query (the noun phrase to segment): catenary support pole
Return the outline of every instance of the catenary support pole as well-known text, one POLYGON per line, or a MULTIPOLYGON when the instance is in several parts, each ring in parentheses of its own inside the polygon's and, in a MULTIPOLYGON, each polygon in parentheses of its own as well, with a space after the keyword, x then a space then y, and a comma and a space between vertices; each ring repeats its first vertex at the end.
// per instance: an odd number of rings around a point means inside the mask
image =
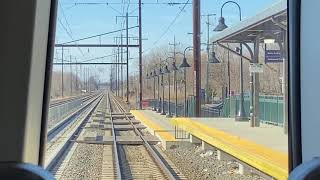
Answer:
POLYGON ((141 13, 142 0, 139 0, 139 83, 140 81, 139 87, 140 85, 139 90, 139 108, 142 109, 142 92, 143 88, 142 79, 142 19, 141 15, 142 11, 141 13))
POLYGON ((201 15, 200 0, 193 0, 193 47, 194 65, 194 69, 195 89, 195 95, 196 99, 195 112, 195 116, 200 118, 201 114, 201 28, 200 17, 201 15))

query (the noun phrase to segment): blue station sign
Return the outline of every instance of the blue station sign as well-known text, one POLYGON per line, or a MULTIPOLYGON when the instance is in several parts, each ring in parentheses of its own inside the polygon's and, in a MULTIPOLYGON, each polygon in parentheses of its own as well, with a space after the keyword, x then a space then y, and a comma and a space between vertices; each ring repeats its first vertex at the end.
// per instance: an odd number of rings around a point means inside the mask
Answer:
POLYGON ((281 56, 281 51, 279 50, 266 50, 265 53, 265 63, 282 63, 283 61, 282 54, 281 56))

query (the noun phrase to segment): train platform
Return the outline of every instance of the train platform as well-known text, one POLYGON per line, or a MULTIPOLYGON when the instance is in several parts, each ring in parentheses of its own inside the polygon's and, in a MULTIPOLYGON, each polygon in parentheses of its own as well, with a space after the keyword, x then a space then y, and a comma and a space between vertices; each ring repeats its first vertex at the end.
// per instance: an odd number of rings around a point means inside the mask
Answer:
POLYGON ((131 110, 131 113, 134 115, 136 119, 140 121, 147 127, 148 131, 159 138, 163 147, 165 149, 170 146, 176 141, 175 132, 175 127, 170 123, 170 119, 165 116, 161 115, 160 114, 150 110, 131 110))
POLYGON ((135 117, 142 122, 163 141, 173 142, 178 140, 176 137, 176 129, 182 129, 190 134, 190 141, 201 143, 203 148, 207 148, 212 147, 217 150, 221 157, 235 159, 248 166, 253 167, 257 170, 262 172, 277 179, 287 179, 288 175, 288 137, 283 132, 283 128, 262 123, 260 127, 251 128, 249 122, 237 122, 232 118, 168 118, 153 111, 149 110, 136 110, 132 112, 135 117))

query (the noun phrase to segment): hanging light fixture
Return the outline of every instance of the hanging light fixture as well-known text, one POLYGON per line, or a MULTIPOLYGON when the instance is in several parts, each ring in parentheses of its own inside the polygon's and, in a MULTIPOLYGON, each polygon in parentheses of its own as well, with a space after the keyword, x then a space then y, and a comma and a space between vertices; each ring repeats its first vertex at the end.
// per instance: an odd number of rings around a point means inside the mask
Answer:
POLYGON ((172 71, 177 71, 178 69, 175 62, 173 62, 172 65, 172 71))
POLYGON ((227 28, 229 27, 225 24, 225 20, 224 17, 221 16, 219 19, 219 23, 218 24, 213 31, 222 31, 227 28))
POLYGON ((270 34, 266 34, 264 37, 264 43, 266 44, 270 44, 275 43, 275 38, 270 34))
POLYGON ((188 60, 184 57, 181 64, 180 64, 179 68, 186 68, 191 67, 187 61, 188 60))
POLYGON ((221 62, 217 59, 216 54, 213 50, 209 58, 208 62, 214 64, 220 63, 221 62))
POLYGON ((167 65, 166 65, 163 71, 163 75, 164 74, 170 73, 170 72, 167 65))

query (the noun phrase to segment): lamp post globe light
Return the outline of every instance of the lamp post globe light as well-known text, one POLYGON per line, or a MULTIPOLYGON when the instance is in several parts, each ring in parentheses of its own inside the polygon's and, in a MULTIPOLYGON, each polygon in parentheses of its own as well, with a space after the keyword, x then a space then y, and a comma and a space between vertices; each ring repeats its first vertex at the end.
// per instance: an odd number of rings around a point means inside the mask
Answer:
MULTIPOLYGON (((171 73, 169 69, 169 64, 171 64, 167 61, 170 59, 174 60, 174 58, 173 57, 169 57, 163 62, 167 64, 165 67, 165 73, 169 74, 168 75, 167 79, 168 77, 168 112, 167 117, 170 118, 172 117, 171 108, 171 84, 170 73, 171 73)), ((171 68, 172 72, 174 72, 177 68, 175 66, 174 61, 171 68)))
POLYGON ((161 115, 165 115, 166 114, 164 108, 165 95, 164 90, 164 81, 163 76, 165 73, 165 71, 161 65, 160 63, 160 71, 159 71, 161 76, 161 80, 162 92, 162 101, 160 98, 161 106, 161 115))
POLYGON ((153 71, 151 71, 149 76, 152 78, 153 78, 153 105, 152 110, 155 111, 156 111, 156 86, 155 88, 156 84, 156 77, 153 71))
POLYGON ((160 68, 159 71, 156 66, 156 70, 155 68, 154 73, 158 80, 158 96, 157 100, 158 98, 157 112, 160 113, 161 113, 161 104, 160 89, 161 82, 160 79, 160 70, 161 72, 160 68))
POLYGON ((186 52, 188 49, 192 49, 193 47, 190 46, 190 47, 185 48, 183 55, 183 59, 182 62, 179 67, 181 69, 183 69, 184 73, 184 94, 185 92, 184 97, 184 116, 187 117, 187 92, 186 73, 187 68, 190 68, 191 67, 189 63, 187 61, 186 56, 186 52))
POLYGON ((167 74, 168 82, 168 88, 169 92, 168 96, 169 100, 168 98, 168 103, 167 107, 168 109, 168 113, 166 117, 171 118, 172 117, 170 109, 170 72, 168 68, 168 65, 166 65, 164 69, 164 74, 167 74))
MULTIPOLYGON (((177 99, 177 87, 175 87, 175 113, 175 117, 178 117, 177 108, 178 104, 177 99)), ((173 72, 177 72, 179 69, 177 67, 175 62, 173 60, 172 65, 172 70, 173 72)), ((175 84, 174 85, 176 86, 177 81, 176 76, 175 74, 174 76, 174 80, 175 84)))
POLYGON ((216 64, 220 63, 220 62, 216 56, 216 54, 213 50, 212 52, 209 59, 209 63, 214 64, 216 64))
MULTIPOLYGON (((213 46, 212 51, 213 52, 209 53, 208 58, 208 62, 207 66, 209 66, 209 64, 219 64, 220 62, 216 56, 216 54, 214 50, 214 44, 212 44, 213 46)), ((209 74, 207 74, 206 81, 207 81, 206 90, 210 89, 209 88, 208 82, 209 80, 208 81, 209 74)), ((205 93, 206 97, 206 101, 209 102, 208 96, 207 92, 205 93)))
MULTIPOLYGON (((240 47, 238 51, 239 51, 240 57, 240 100, 238 112, 236 114, 236 121, 247 121, 248 119, 248 118, 244 109, 244 102, 243 83, 243 67, 242 48, 242 44, 240 41, 240 47)), ((239 11, 239 17, 241 22, 242 18, 241 14, 242 14, 240 5, 234 1, 226 1, 221 7, 219 22, 214 31, 222 31, 228 27, 225 23, 225 19, 223 16, 223 7, 227 4, 232 3, 236 5, 238 7, 239 11)))

